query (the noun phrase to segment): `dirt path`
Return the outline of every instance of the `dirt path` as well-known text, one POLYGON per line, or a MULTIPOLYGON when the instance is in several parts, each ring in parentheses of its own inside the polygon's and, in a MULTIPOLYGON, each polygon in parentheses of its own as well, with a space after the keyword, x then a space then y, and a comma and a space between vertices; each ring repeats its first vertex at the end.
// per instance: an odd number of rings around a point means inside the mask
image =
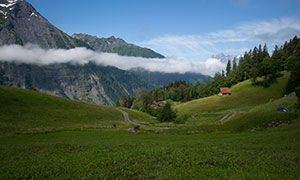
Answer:
POLYGON ((218 120, 218 122, 223 121, 230 118, 234 116, 237 112, 233 112, 235 113, 230 113, 224 116, 222 119, 218 120))
POLYGON ((141 124, 131 121, 128 115, 125 111, 118 109, 116 110, 118 110, 123 114, 124 120, 134 125, 139 126, 151 128, 158 129, 174 129, 177 127, 162 127, 150 126, 142 124, 141 124))

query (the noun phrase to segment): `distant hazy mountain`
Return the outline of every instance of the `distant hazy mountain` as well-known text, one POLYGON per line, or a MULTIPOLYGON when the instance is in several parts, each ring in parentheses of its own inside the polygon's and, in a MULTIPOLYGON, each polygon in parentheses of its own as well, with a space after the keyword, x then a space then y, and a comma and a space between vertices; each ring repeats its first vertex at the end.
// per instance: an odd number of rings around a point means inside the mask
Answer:
POLYGON ((240 60, 241 56, 228 55, 222 54, 224 53, 220 53, 216 55, 211 56, 213 57, 211 58, 219 59, 222 63, 226 64, 228 61, 228 60, 233 61, 234 58, 236 58, 237 62, 240 60))
POLYGON ((24 0, 0 0, 0 45, 14 44, 18 44, 23 45, 27 43, 30 43, 38 45, 43 48, 62 48, 67 49, 77 47, 85 47, 90 48, 87 44, 77 39, 71 37, 54 26, 45 18, 32 7, 29 3, 24 0))
POLYGON ((153 58, 164 58, 164 56, 150 49, 137 46, 133 44, 130 44, 126 42, 122 39, 112 36, 108 38, 98 38, 98 37, 85 34, 73 34, 72 37, 82 41, 86 43, 94 49, 95 51, 112 53, 116 53, 122 56, 132 56, 136 57, 153 58))
POLYGON ((186 73, 182 74, 178 73, 169 73, 155 72, 151 72, 140 68, 136 68, 131 70, 130 71, 138 76, 146 82, 157 88, 160 87, 167 85, 175 81, 185 81, 189 83, 196 83, 197 81, 202 82, 206 82, 209 76, 198 73, 186 73))

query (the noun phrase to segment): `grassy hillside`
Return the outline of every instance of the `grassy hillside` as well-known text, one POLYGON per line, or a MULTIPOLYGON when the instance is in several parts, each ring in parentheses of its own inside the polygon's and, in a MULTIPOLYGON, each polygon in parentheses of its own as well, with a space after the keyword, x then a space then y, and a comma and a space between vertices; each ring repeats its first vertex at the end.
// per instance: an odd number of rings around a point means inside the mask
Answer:
POLYGON ((111 107, 95 105, 78 101, 74 101, 47 95, 34 91, 11 87, 0 86, 0 132, 40 132, 58 130, 66 129, 105 128, 111 128, 115 124, 122 126, 128 125, 123 119, 122 114, 118 111, 111 107))
MULTIPOLYGON (((204 99, 214 99, 210 103, 200 100, 194 101, 186 104, 203 108, 199 112, 199 117, 190 120, 181 128, 170 130, 153 130, 143 129, 137 134, 128 133, 123 127, 128 125, 123 119, 121 113, 114 108, 72 101, 42 94, 38 92, 8 87, 0 86, 0 179, 181 179, 298 179, 300 175, 300 150, 300 120, 295 112, 286 113, 273 110, 278 106, 293 107, 297 97, 293 94, 280 98, 287 77, 286 73, 271 88, 262 90, 262 95, 257 87, 253 87, 246 81, 232 88, 233 95, 229 97, 221 97, 215 96, 204 99), (241 110, 235 116, 221 122, 215 122, 227 113, 235 110, 241 110), (223 105, 223 98, 233 101, 228 108, 223 105), (254 99, 241 99, 240 105, 237 98, 245 98, 245 92, 254 99), (280 122, 281 121, 289 123, 273 126, 273 122, 280 122), (271 96, 275 98, 275 102, 268 102, 271 96), (206 103, 215 109, 211 109, 202 104, 206 103), (111 128, 113 124, 118 124, 117 128, 111 128), (45 131, 49 133, 35 133, 45 131), (199 106, 196 102, 200 102, 199 106)), ((125 109, 132 120, 152 125, 158 122, 150 116, 143 113, 125 109)))
POLYGON ((281 77, 277 78, 277 81, 270 86, 269 88, 265 88, 261 86, 252 86, 250 80, 245 81, 238 84, 230 88, 232 95, 230 96, 221 96, 217 95, 199 99, 184 103, 177 106, 175 108, 179 113, 183 113, 194 114, 201 112, 214 112, 223 111, 231 109, 241 109, 255 106, 261 104, 267 103, 272 98, 277 99, 283 96, 290 74, 291 73, 284 72, 281 77))

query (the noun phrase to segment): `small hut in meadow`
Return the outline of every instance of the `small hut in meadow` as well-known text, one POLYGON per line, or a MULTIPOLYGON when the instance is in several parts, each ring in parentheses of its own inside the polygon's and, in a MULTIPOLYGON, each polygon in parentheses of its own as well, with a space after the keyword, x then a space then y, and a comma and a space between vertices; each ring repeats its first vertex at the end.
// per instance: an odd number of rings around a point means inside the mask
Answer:
POLYGON ((227 88, 220 88, 220 92, 219 95, 224 96, 232 95, 231 94, 230 89, 226 87, 227 88))

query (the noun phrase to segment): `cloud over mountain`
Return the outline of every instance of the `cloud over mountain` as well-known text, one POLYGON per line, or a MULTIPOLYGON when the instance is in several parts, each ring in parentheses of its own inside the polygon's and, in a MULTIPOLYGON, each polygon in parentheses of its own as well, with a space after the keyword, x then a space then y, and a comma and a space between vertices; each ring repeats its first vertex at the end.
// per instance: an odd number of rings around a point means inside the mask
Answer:
POLYGON ((135 57, 120 56, 116 54, 108 53, 100 53, 89 50, 85 48, 76 48, 67 50, 63 49, 49 49, 45 50, 35 45, 29 44, 24 46, 14 45, 8 45, 0 47, 0 61, 13 62, 32 64, 45 65, 57 63, 70 63, 82 65, 90 62, 94 62, 99 65, 110 66, 114 66, 124 70, 128 70, 134 68, 143 68, 150 71, 156 71, 170 73, 176 72, 180 73, 191 72, 200 73, 210 75, 225 68, 223 64, 217 59, 211 58, 204 62, 183 60, 183 59, 170 58, 160 59, 151 59, 147 58, 135 57))

